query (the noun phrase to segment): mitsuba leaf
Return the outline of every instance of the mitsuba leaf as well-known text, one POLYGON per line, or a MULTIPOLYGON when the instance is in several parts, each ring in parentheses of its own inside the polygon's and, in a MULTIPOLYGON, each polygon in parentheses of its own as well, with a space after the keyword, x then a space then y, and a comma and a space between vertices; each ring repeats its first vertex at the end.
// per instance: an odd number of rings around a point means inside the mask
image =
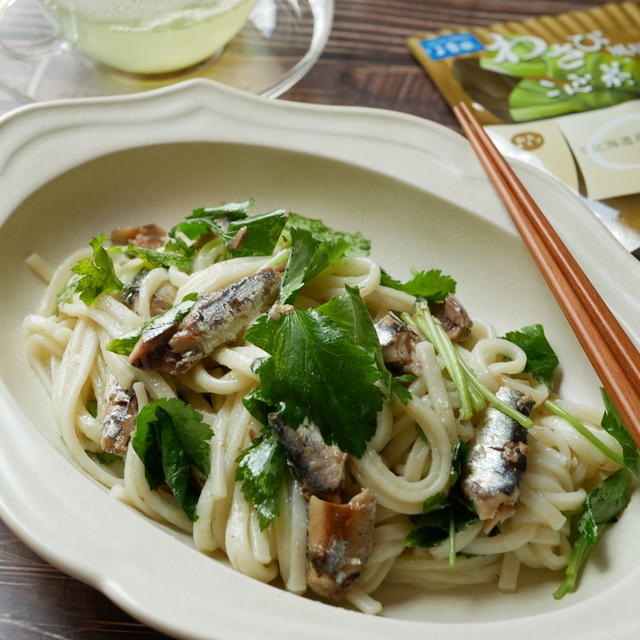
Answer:
POLYGON ((231 222, 223 232, 223 238, 229 253, 232 257, 239 257, 259 255, 271 255, 287 220, 287 212, 282 209, 268 213, 239 219, 231 222), (246 234, 237 248, 233 248, 233 241, 239 233, 246 234))
POLYGON ((630 488, 630 475, 627 468, 623 468, 601 482, 588 494, 583 507, 582 514, 577 524, 577 537, 574 543, 563 581, 553 595, 555 599, 559 599, 568 593, 575 591, 578 579, 590 552, 600 539, 607 525, 616 521, 629 502, 631 493, 630 488))
POLYGON ((437 493, 424 501, 422 514, 410 517, 416 526, 410 531, 405 540, 406 546, 411 547, 419 546, 426 547, 438 545, 450 536, 452 524, 455 532, 460 532, 479 519, 470 502, 464 496, 458 481, 464 464, 469 454, 469 445, 460 441, 453 447, 452 460, 452 468, 450 476, 450 491, 437 493))
POLYGON ((162 456, 159 443, 158 424, 156 417, 156 408, 152 402, 140 411, 136 419, 136 428, 132 437, 132 445, 138 456, 143 463, 145 468, 145 475, 149 485, 152 490, 156 490, 164 481, 164 475, 162 463, 162 456))
MULTIPOLYGON (((211 234, 221 237, 226 249, 226 255, 230 257, 240 257, 258 255, 271 255, 287 220, 288 211, 280 210, 254 216, 249 215, 254 205, 254 198, 246 201, 231 203, 217 207, 195 209, 188 218, 171 229, 169 233, 174 242, 187 246, 176 234, 182 232, 189 240, 194 240, 204 234, 211 234)), ((189 257, 193 252, 193 248, 189 247, 190 251, 189 257)))
POLYGON ((430 547, 438 545, 449 536, 450 520, 450 516, 448 507, 429 512, 426 516, 422 516, 418 519, 414 520, 415 526, 409 533, 405 539, 405 546, 410 547, 430 547))
POLYGON ((288 218, 287 229, 295 227, 299 229, 304 229, 310 232, 313 237, 320 241, 334 244, 338 242, 343 242, 347 244, 344 255, 349 256, 369 256, 371 243, 359 232, 353 233, 338 231, 326 226, 321 220, 305 217, 294 213, 290 213, 288 218))
POLYGON ((409 384, 413 382, 416 378, 416 376, 412 374, 407 373, 407 374, 398 375, 393 377, 393 380, 399 384, 409 384))
POLYGON ((425 444, 430 445, 429 440, 426 434, 421 426, 416 422, 417 423, 414 423, 415 430, 418 436, 425 444))
POLYGON ((384 286, 390 287, 429 301, 442 301, 450 293, 455 293, 456 287, 456 282, 451 276, 443 274, 440 270, 436 269, 425 271, 419 271, 412 269, 412 279, 404 283, 393 278, 382 269, 381 275, 380 284, 384 286))
POLYGON ((624 424, 621 417, 617 411, 605 389, 602 387, 601 392, 605 406, 605 412, 601 422, 602 427, 620 443, 623 451, 623 458, 626 465, 636 476, 640 477, 640 453, 624 424))
POLYGON ((209 440, 214 434, 200 414, 189 405, 176 398, 163 398, 148 404, 140 411, 136 423, 136 429, 132 439, 132 445, 145 467, 145 474, 150 487, 153 491, 163 484, 167 484, 190 520, 195 521, 197 517, 195 510, 199 494, 199 490, 194 480, 191 467, 195 467, 206 477, 210 471, 210 449, 209 440))
POLYGON ((79 261, 71 270, 81 276, 74 283, 67 286, 59 296, 64 295, 64 300, 57 300, 57 304, 70 299, 73 294, 78 292, 82 301, 88 306, 101 294, 116 290, 121 290, 124 285, 116 276, 112 260, 104 248, 107 236, 101 235, 89 241, 93 251, 93 260, 87 258, 79 261))
POLYGON ((72 298, 75 293, 79 277, 74 276, 62 290, 56 295, 54 308, 53 312, 56 317, 59 313, 59 306, 64 303, 69 302, 72 298))
POLYGON ((422 513, 427 514, 432 512, 437 511, 445 507, 449 506, 450 501, 447 492, 440 492, 431 496, 424 501, 423 506, 422 513))
POLYGON ((98 452, 93 452, 87 450, 86 453, 95 458, 98 463, 104 465, 110 465, 123 460, 122 456, 102 451, 98 452))
POLYGON ((126 356, 130 355, 141 336, 141 334, 145 327, 144 324, 135 330, 119 338, 112 339, 105 346, 106 349, 116 354, 126 356))
POLYGON ((253 439, 250 446, 243 450, 237 460, 239 464, 236 471, 236 481, 242 482, 242 492, 246 500, 253 505, 258 517, 260 528, 265 529, 279 514, 279 498, 282 485, 285 477, 286 461, 286 456, 274 432, 270 429, 266 429, 262 435, 253 439))
POLYGON ((97 417, 98 409, 97 402, 96 398, 93 398, 87 402, 86 405, 87 412, 93 417, 97 417))
POLYGON ((314 236, 311 231, 293 226, 289 231, 291 239, 291 253, 282 282, 279 299, 280 304, 292 303, 303 285, 312 279, 334 262, 344 256, 349 246, 347 240, 336 238, 323 240, 319 237, 314 236))
POLYGON ((393 399, 405 405, 411 401, 412 397, 411 393, 406 387, 401 384, 394 378, 391 381, 390 393, 393 399))
POLYGON ((455 485, 462 473, 463 467, 468 459, 470 452, 470 445, 459 440, 454 446, 453 451, 451 468, 450 479, 450 484, 451 486, 455 485))
POLYGON ((181 238, 175 237, 167 241, 164 247, 164 251, 168 253, 179 254, 184 256, 187 258, 192 258, 195 253, 195 249, 189 245, 181 238))
POLYGON ((342 450, 358 457, 362 455, 375 427, 377 413, 388 395, 389 375, 384 368, 377 341, 373 344, 375 329, 356 288, 347 290, 344 296, 311 310, 292 310, 276 319, 263 316, 247 332, 246 339, 271 354, 255 363, 254 369, 260 376, 260 392, 250 397, 250 411, 264 415, 265 409, 276 412, 289 427, 297 428, 306 417, 317 425, 326 443, 336 445, 342 450))
MULTIPOLYGON (((405 384, 411 383, 415 378, 415 376, 411 374, 402 374, 404 375, 394 376, 391 380, 390 392, 393 399, 406 405, 412 400, 412 393, 406 388, 405 384)), ((417 423, 415 427, 419 428, 417 423)))
POLYGON ((589 493, 585 501, 582 515, 577 525, 578 532, 586 539, 588 543, 594 545, 601 535, 603 526, 615 522, 619 514, 628 504, 630 497, 630 477, 626 470, 622 469, 600 483, 589 493))
POLYGON ((114 246, 110 248, 110 252, 125 254, 142 259, 148 268, 167 268, 174 266, 184 272, 190 272, 192 259, 182 252, 175 251, 158 251, 133 245, 127 246, 114 246))
POLYGON ((524 327, 518 331, 512 331, 507 333, 504 338, 520 347, 525 353, 527 357, 527 362, 525 367, 525 371, 530 372, 534 378, 542 382, 550 388, 553 388, 553 378, 555 370, 559 363, 558 358, 547 340, 542 325, 537 324, 530 326, 524 327))
POLYGON ((478 520, 478 516, 466 502, 458 499, 457 495, 450 492, 448 496, 444 494, 437 494, 426 501, 424 507, 428 511, 418 516, 412 516, 415 527, 410 531, 405 540, 405 546, 410 547, 430 547, 438 545, 448 538, 450 534, 451 522, 453 518, 455 533, 462 531, 478 520))
POLYGON ((290 212, 284 233, 290 237, 291 253, 283 280, 279 300, 281 304, 293 302, 298 292, 306 282, 311 280, 322 271, 339 259, 345 256, 359 256, 368 255, 370 250, 370 242, 359 233, 350 233, 337 231, 326 226, 320 220, 307 218, 290 212))
POLYGON ((213 233, 220 236, 232 221, 242 219, 248 216, 253 208, 255 200, 252 198, 243 202, 235 202, 229 203, 215 207, 197 208, 182 222, 172 228, 169 232, 170 237, 175 238, 178 232, 182 233, 191 240, 194 240, 204 233, 213 233))

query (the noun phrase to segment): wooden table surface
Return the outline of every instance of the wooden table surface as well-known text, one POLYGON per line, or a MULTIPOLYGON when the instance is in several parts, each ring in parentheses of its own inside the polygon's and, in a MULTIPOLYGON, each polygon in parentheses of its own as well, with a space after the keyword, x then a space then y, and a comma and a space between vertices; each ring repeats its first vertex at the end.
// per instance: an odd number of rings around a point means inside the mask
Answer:
MULTIPOLYGON (((422 116, 449 126, 456 126, 452 113, 434 86, 406 49, 404 39, 407 35, 451 26, 480 25, 590 7, 602 3, 576 0, 336 0, 336 13, 331 37, 322 57, 310 73, 283 97, 291 100, 327 104, 354 105, 387 108, 422 116)), ((0 640, 70 639, 161 638, 165 636, 133 620, 99 592, 65 575, 36 556, 0 522, 0 640)))

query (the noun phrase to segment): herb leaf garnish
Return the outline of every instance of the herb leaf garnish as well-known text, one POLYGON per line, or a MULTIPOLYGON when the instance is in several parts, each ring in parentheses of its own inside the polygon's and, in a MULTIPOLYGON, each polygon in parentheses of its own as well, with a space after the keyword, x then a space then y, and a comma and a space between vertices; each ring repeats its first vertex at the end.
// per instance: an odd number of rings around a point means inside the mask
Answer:
POLYGON ((182 233, 190 240, 195 240, 204 234, 220 237, 225 249, 224 253, 228 257, 240 257, 258 255, 271 255, 287 220, 288 211, 280 210, 254 216, 250 216, 255 201, 252 197, 248 201, 231 203, 216 207, 195 209, 187 219, 172 228, 169 232, 172 242, 185 244, 177 234, 182 233))
POLYGON ((391 374, 386 367, 383 357, 378 337, 370 315, 360 295, 358 288, 346 285, 345 294, 339 297, 333 297, 321 307, 321 313, 335 322, 353 341, 357 345, 368 354, 371 362, 375 364, 378 370, 379 379, 387 389, 391 382, 391 374))
POLYGON ((158 251, 133 245, 124 246, 116 245, 109 249, 110 252, 130 255, 142 259, 148 268, 168 268, 173 265, 180 270, 186 272, 190 272, 192 260, 190 256, 186 255, 184 251, 169 251, 165 249, 164 251, 158 251))
POLYGON ((94 458, 99 464, 106 465, 110 465, 123 460, 123 457, 119 455, 107 452, 101 451, 96 452, 85 450, 87 454, 94 458))
POLYGON ((371 244, 360 232, 351 233, 335 230, 325 225, 321 220, 310 218, 293 213, 290 213, 288 218, 287 229, 295 228, 309 231, 313 237, 322 242, 336 244, 338 241, 346 243, 347 247, 345 251, 344 255, 349 256, 368 256, 370 252, 371 244))
POLYGON ((436 269, 425 271, 419 271, 412 269, 412 279, 404 283, 393 278, 383 270, 381 274, 380 284, 394 289, 399 290, 423 299, 436 302, 441 301, 450 293, 455 293, 456 287, 456 282, 451 276, 443 274, 440 270, 436 269))
POLYGON ((544 403, 545 407, 568 423, 586 439, 619 466, 626 467, 637 476, 640 477, 640 454, 634 442, 623 423, 621 418, 605 390, 601 389, 606 408, 601 422, 604 429, 617 440, 623 450, 621 455, 609 447, 606 443, 583 424, 578 419, 556 403, 547 399, 544 403))
POLYGON ((255 200, 252 198, 246 201, 229 203, 216 207, 197 208, 182 222, 172 228, 169 232, 170 237, 175 238, 178 232, 183 233, 188 239, 193 240, 206 233, 213 233, 217 235, 221 235, 231 221, 246 218, 250 213, 253 208, 255 200))
POLYGON ((410 391, 401 383, 403 378, 409 376, 413 378, 412 374, 405 374, 405 375, 392 378, 390 390, 392 399, 400 402, 405 405, 411 401, 412 395, 410 391))
POLYGON ((75 293, 79 278, 78 276, 73 276, 64 288, 56 295, 53 312, 54 315, 59 315, 59 306, 62 304, 70 301, 75 293))
POLYGON ((239 465, 236 470, 236 481, 242 482, 242 492, 246 500, 254 506, 258 516, 260 528, 265 529, 279 514, 279 500, 281 488, 285 477, 286 461, 285 453, 272 429, 266 429, 263 434, 253 440, 249 447, 243 450, 238 458, 239 465))
POLYGON ((559 363, 558 358, 547 340, 542 325, 538 324, 524 327, 518 331, 512 331, 507 333, 504 338, 520 347, 525 352, 527 359, 525 370, 533 375, 534 378, 542 382, 550 388, 553 388, 553 380, 554 372, 559 363))
MULTIPOLYGON (((405 540, 405 546, 410 547, 429 547, 438 545, 454 533, 460 532, 479 519, 471 504, 464 495, 459 485, 459 478, 465 461, 469 454, 469 446, 460 441, 453 447, 452 464, 450 483, 451 489, 447 492, 440 492, 426 499, 423 505, 423 510, 422 514, 410 517, 416 526, 410 531, 405 540)), ((450 558, 451 565, 455 562, 455 551, 450 558)))
POLYGON ((279 299, 280 303, 292 303, 303 285, 344 255, 349 246, 346 241, 340 239, 320 240, 308 230, 292 227, 290 231, 291 241, 291 253, 282 282, 279 299))
POLYGON ((120 290, 125 286, 116 276, 112 260, 104 248, 106 240, 106 235, 100 235, 91 239, 90 244, 93 250, 93 260, 86 258, 79 261, 71 270, 82 277, 69 283, 56 298, 56 311, 59 304, 69 301, 75 293, 79 293, 81 301, 88 306, 101 294, 116 290, 120 290))
POLYGON ((466 501, 460 499, 456 493, 446 494, 442 492, 431 497, 424 505, 425 511, 422 515, 412 517, 415 527, 410 531, 405 540, 405 546, 410 547, 430 547, 438 545, 450 536, 450 527, 453 520, 456 533, 462 531, 478 520, 478 516, 466 501))
POLYGON ((285 225, 287 212, 282 209, 268 213, 247 217, 230 222, 222 234, 227 250, 232 257, 239 257, 259 255, 271 255, 285 225), (237 248, 232 248, 230 244, 238 233, 247 234, 237 248))
POLYGON ((291 213, 284 231, 290 236, 291 248, 291 255, 283 279, 279 300, 281 304, 292 303, 303 285, 336 261, 345 256, 359 256, 368 255, 370 248, 370 242, 359 233, 350 233, 333 230, 319 220, 308 218, 291 213))
POLYGON ((618 441, 622 448, 622 453, 625 466, 637 476, 640 477, 640 453, 634 441, 631 437, 623 422, 621 417, 612 402, 608 394, 604 388, 601 388, 601 392, 605 406, 605 412, 602 419, 601 424, 604 429, 618 441))
POLYGON ((210 446, 208 440, 213 436, 213 432, 203 419, 201 414, 195 410, 191 406, 176 398, 162 398, 146 405, 140 412, 137 418, 135 432, 132 439, 132 445, 145 467, 145 475, 151 489, 154 490, 163 484, 167 484, 190 520, 195 521, 197 517, 195 510, 199 493, 191 471, 192 465, 207 477, 210 470, 210 446))
POLYGON ((563 581, 553 595, 555 599, 560 599, 568 593, 575 591, 579 575, 592 549, 600 539, 607 525, 616 521, 620 514, 628 505, 630 498, 630 473, 624 468, 599 483, 589 494, 586 499, 581 516, 577 524, 578 535, 574 543, 563 581))
POLYGON ((262 316, 247 332, 246 339, 271 354, 254 362, 254 369, 260 376, 260 387, 245 400, 245 407, 262 422, 267 411, 275 411, 290 428, 297 428, 306 416, 317 425, 326 444, 336 444, 341 450, 360 457, 375 428, 376 416, 388 394, 389 372, 381 370, 381 357, 372 322, 356 288, 347 288, 346 294, 312 310, 293 310, 277 319, 262 316))
POLYGON ((183 319, 189 312, 194 304, 194 294, 190 294, 184 298, 182 302, 172 307, 162 314, 153 317, 147 320, 135 329, 121 337, 113 339, 106 344, 105 348, 110 351, 119 355, 129 356, 144 331, 153 329, 161 333, 162 327, 167 327, 176 323, 183 319))

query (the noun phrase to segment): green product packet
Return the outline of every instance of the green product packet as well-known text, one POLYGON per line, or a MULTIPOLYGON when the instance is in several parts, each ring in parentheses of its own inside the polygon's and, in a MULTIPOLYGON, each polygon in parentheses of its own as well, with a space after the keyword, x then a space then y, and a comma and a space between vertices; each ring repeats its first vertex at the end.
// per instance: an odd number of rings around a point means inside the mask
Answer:
POLYGON ((629 249, 640 247, 640 7, 634 2, 605 5, 588 10, 482 27, 449 29, 408 38, 408 46, 452 107, 463 100, 471 106, 491 137, 502 152, 549 171, 582 196, 613 234, 629 249))

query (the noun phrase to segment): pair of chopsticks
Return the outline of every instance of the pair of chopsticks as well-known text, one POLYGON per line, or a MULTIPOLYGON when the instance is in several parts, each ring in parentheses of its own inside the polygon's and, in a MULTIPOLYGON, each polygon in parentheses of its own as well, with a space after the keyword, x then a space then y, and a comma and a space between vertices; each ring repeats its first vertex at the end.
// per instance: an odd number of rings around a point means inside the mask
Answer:
POLYGON ((640 354, 539 208, 488 136, 468 105, 463 102, 454 107, 454 112, 474 150, 503 202, 537 265, 610 397, 620 414, 636 444, 640 447, 640 354))

